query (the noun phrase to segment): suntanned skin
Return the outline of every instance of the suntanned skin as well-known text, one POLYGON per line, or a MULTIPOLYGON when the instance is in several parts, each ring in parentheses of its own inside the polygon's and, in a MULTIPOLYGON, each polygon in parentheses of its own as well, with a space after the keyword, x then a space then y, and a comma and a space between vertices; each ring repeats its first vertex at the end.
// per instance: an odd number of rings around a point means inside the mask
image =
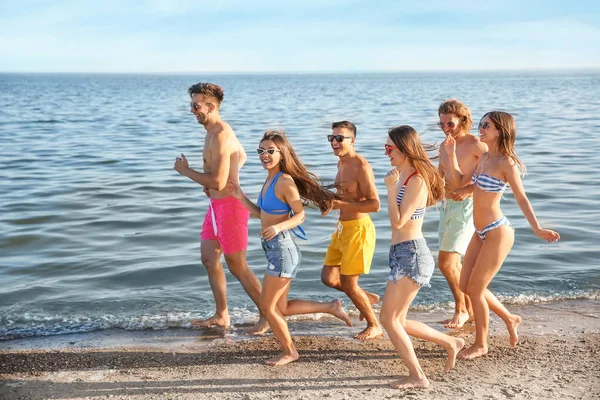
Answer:
MULTIPOLYGON (((375 184, 373 171, 368 161, 356 153, 354 149, 354 139, 352 132, 345 128, 335 128, 331 134, 349 137, 340 143, 334 140, 331 144, 334 154, 339 157, 338 172, 335 181, 339 195, 343 196, 344 200, 335 200, 332 209, 340 211, 340 220, 344 221, 360 219, 369 213, 379 211, 380 203, 375 184)), ((325 285, 346 293, 360 312, 362 319, 367 319, 367 328, 354 337, 358 339, 366 340, 378 337, 384 333, 371 306, 379 301, 378 295, 364 291, 358 284, 359 275, 341 275, 339 266, 323 265, 322 280, 325 285)))
MULTIPOLYGON (((293 315, 315 313, 328 313, 338 318, 351 327, 350 319, 344 311, 340 300, 335 300, 331 302, 317 302, 298 299, 288 301, 288 296, 291 282, 291 278, 271 276, 265 272, 263 289, 259 306, 268 320, 274 334, 284 349, 279 355, 266 361, 266 365, 279 366, 296 361, 299 355, 293 343, 285 317, 293 315)), ((260 207, 245 196, 238 184, 231 181, 228 185, 228 190, 245 205, 254 217, 260 218, 262 229, 261 236, 267 241, 276 237, 279 233, 296 227, 305 221, 304 207, 297 187, 292 177, 287 174, 282 174, 274 186, 274 193, 277 198, 289 205, 293 212, 293 216, 286 214, 271 214, 262 211, 260 207)), ((264 150, 272 149, 277 151, 271 156, 266 152, 259 156, 263 166, 267 171, 268 177, 260 196, 265 195, 272 181, 281 170, 281 154, 275 143, 271 140, 263 140, 258 147, 264 150)))
MULTIPOLYGON (((510 345, 515 347, 519 339, 517 329, 521 322, 521 317, 511 313, 504 307, 487 287, 500 269, 514 242, 514 230, 509 225, 503 225, 487 233, 485 242, 475 233, 466 254, 464 268, 460 277, 460 289, 471 296, 476 323, 476 334, 475 343, 459 355, 462 359, 472 359, 485 355, 488 351, 487 338, 489 326, 489 310, 493 311, 505 322, 509 335, 510 345)), ((517 165, 510 157, 500 151, 498 147, 499 131, 487 115, 482 120, 482 124, 479 128, 481 140, 487 143, 490 150, 484 154, 477 168, 478 175, 485 173, 509 184, 519 207, 537 236, 551 243, 559 240, 560 236, 557 232, 542 228, 534 214, 533 209, 525 193, 517 165)), ((500 208, 501 193, 487 192, 478 187, 474 190, 474 225, 479 231, 489 223, 500 218, 503 214, 500 208)), ((451 163, 451 180, 459 185, 469 181, 472 174, 463 174, 458 165, 455 154, 456 145, 452 139, 448 139, 442 146, 451 163)))
MULTIPOLYGON (((200 94, 193 94, 192 101, 198 106, 198 110, 190 109, 199 123, 205 127, 206 131, 203 154, 203 172, 196 171, 189 167, 188 161, 183 154, 175 162, 174 169, 181 174, 193 180, 204 187, 204 191, 210 198, 217 199, 231 196, 226 188, 228 181, 239 183, 239 171, 247 159, 245 151, 230 126, 220 118, 217 99, 200 94)), ((226 297, 226 280, 223 267, 220 261, 222 250, 217 240, 201 240, 201 259, 208 272, 210 285, 215 299, 216 309, 214 316, 198 322, 197 325, 205 327, 212 326, 229 327, 230 321, 226 297)), ((224 256, 230 271, 240 282, 257 307, 260 299, 261 283, 248 267, 246 259, 246 250, 224 256)), ((247 332, 253 334, 261 334, 268 330, 268 323, 265 317, 261 314, 258 323, 247 332)))
MULTIPOLYGON (((456 144, 456 156, 461 169, 466 174, 473 174, 483 153, 487 150, 487 146, 461 126, 459 117, 453 114, 440 114, 439 118, 445 137, 452 137, 456 144), (454 123, 455 127, 450 129, 449 122, 454 123)), ((455 312, 452 318, 443 322, 447 328, 460 328, 472 317, 472 311, 469 298, 459 289, 460 272, 462 267, 461 262, 461 254, 456 252, 439 251, 438 264, 441 271, 447 280, 455 300, 455 312)), ((450 162, 446 154, 440 148, 439 159, 439 170, 446 182, 445 198, 460 201, 472 196, 473 190, 473 185, 467 184, 461 187, 456 187, 452 185, 450 162)))

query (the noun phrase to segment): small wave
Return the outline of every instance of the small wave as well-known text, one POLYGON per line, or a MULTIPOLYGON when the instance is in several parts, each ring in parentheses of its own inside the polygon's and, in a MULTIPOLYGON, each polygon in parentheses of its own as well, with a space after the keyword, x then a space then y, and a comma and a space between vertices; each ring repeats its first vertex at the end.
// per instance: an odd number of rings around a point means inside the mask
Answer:
MULTIPOLYGON (((147 330, 162 330, 173 328, 193 329, 193 321, 210 317, 209 313, 198 311, 188 312, 171 312, 163 314, 121 315, 108 314, 99 316, 65 316, 57 315, 51 316, 28 313, 17 315, 8 315, 0 316, 0 341, 34 337, 82 333, 111 329, 121 329, 130 331, 147 330)), ((504 304, 515 305, 523 305, 553 302, 567 300, 600 300, 600 291, 595 291, 549 294, 497 295, 504 304)), ((256 322, 258 315, 255 311, 243 308, 230 309, 232 324, 237 325, 250 324, 256 322)), ((428 312, 451 309, 455 306, 453 302, 440 302, 431 304, 418 304, 411 307, 411 311, 428 312)), ((316 321, 328 315, 324 314, 310 314, 290 317, 291 321, 316 321)), ((352 316, 357 316, 359 312, 352 308, 347 313, 352 316)), ((375 306, 375 311, 380 310, 380 304, 375 306)))

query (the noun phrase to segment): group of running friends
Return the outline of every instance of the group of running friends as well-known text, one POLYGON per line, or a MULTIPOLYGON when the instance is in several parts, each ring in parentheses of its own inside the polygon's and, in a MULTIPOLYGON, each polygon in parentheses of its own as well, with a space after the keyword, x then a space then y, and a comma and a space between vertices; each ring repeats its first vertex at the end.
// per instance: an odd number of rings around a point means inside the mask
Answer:
POLYGON ((409 335, 437 343, 448 352, 445 372, 453 367, 457 358, 472 359, 486 354, 490 309, 505 322, 512 347, 518 343, 517 329, 522 318, 509 312, 487 288, 502 265, 514 242, 514 230, 500 208, 501 195, 509 185, 518 205, 537 236, 549 242, 559 241, 559 233, 540 227, 520 180, 526 169, 515 153, 516 123, 510 114, 500 111, 487 112, 479 123, 479 138, 469 133, 473 123, 469 109, 457 99, 446 99, 438 108, 439 125, 446 137, 439 147, 439 166, 434 166, 429 155, 437 147, 422 144, 416 130, 406 124, 389 129, 384 150, 393 168, 385 175, 392 239, 389 254, 390 271, 378 321, 372 307, 381 298, 364 290, 358 284, 359 277, 369 272, 375 248, 375 226, 368 215, 381 209, 374 174, 369 162, 355 151, 356 126, 348 121, 335 122, 327 139, 339 161, 334 191, 322 185, 318 177, 307 171, 282 131, 267 131, 261 139, 256 152, 268 175, 256 203, 246 197, 240 186, 239 172, 247 159, 244 149, 230 126, 220 118, 219 108, 223 100, 223 88, 211 83, 198 83, 189 88, 191 111, 206 131, 203 153, 203 172, 192 170, 183 154, 175 160, 174 170, 203 186, 210 201, 201 232, 201 260, 207 271, 216 306, 215 314, 197 325, 229 327, 230 321, 226 297, 226 279, 220 259, 223 254, 229 269, 258 307, 261 316, 249 334, 263 334, 270 328, 284 350, 265 362, 270 365, 283 365, 299 359, 288 328, 285 316, 312 313, 328 313, 351 325, 340 301, 320 302, 288 298, 291 280, 296 276, 302 256, 293 236, 302 235, 300 225, 305 219, 304 205, 311 204, 319 208, 323 215, 339 209, 339 220, 326 253, 321 278, 325 285, 346 293, 368 326, 354 337, 365 341, 381 336, 384 329, 409 371, 408 375, 390 385, 396 388, 428 387, 429 383, 416 357, 409 335), (463 350, 465 339, 447 335, 420 322, 406 319, 408 308, 422 286, 428 286, 436 264, 422 233, 425 208, 441 201, 438 266, 447 280, 455 300, 455 313, 444 325, 449 328, 460 328, 469 320, 475 323, 476 335, 474 344, 463 350), (268 263, 262 284, 247 266, 248 222, 250 215, 261 219, 261 241, 268 263))

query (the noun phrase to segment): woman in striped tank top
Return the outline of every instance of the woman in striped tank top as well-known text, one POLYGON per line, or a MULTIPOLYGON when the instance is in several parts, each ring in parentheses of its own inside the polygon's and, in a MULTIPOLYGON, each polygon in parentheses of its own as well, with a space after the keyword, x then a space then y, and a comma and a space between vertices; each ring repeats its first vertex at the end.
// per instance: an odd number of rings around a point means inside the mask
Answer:
MULTIPOLYGON (((408 367, 409 375, 391 384, 395 388, 424 388, 429 386, 429 382, 421 368, 408 335, 431 341, 443 347, 448 353, 445 371, 449 370, 454 366, 457 354, 465 343, 463 339, 446 335, 418 321, 407 320, 407 310, 422 286, 428 286, 434 269, 434 260, 423 236, 422 229, 425 207, 433 205, 444 197, 443 179, 431 162, 417 132, 411 126, 403 125, 389 130, 385 151, 393 168, 385 177, 388 194, 388 213, 392 228, 392 244, 390 248, 389 259, 391 271, 389 275, 380 316, 381 322, 399 355, 408 367)), ((428 150, 435 150, 434 146, 426 146, 428 150)))
POLYGON ((522 185, 520 171, 525 172, 524 166, 515 153, 516 125, 513 116, 500 110, 486 113, 479 124, 480 140, 488 145, 489 151, 483 155, 473 176, 463 176, 456 160, 456 145, 452 137, 447 137, 442 146, 453 166, 451 170, 453 183, 463 186, 470 182, 474 185, 473 204, 474 223, 476 231, 471 240, 466 252, 460 278, 460 289, 470 297, 473 307, 476 329, 475 343, 459 355, 464 359, 471 359, 487 354, 488 350, 487 340, 489 324, 489 309, 493 311, 503 319, 509 331, 511 345, 515 347, 518 341, 517 328, 522 320, 519 316, 511 314, 487 288, 493 278, 499 270, 512 247, 514 242, 514 230, 500 208, 500 201, 505 188, 510 186, 518 205, 537 236, 549 242, 556 242, 560 237, 558 233, 541 227, 536 218, 522 185))

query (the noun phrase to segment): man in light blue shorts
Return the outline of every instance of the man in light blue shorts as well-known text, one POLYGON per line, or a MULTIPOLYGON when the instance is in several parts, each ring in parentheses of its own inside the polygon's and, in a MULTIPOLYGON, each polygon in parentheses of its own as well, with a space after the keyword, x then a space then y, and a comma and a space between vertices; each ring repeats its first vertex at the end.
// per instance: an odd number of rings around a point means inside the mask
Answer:
MULTIPOLYGON (((450 328, 460 328, 469 320, 472 315, 469 298, 459 289, 460 272, 462 267, 461 260, 474 233, 472 196, 473 190, 473 184, 458 188, 449 186, 450 176, 450 170, 447 158, 444 152, 440 150, 439 159, 439 170, 446 180, 445 199, 440 213, 438 266, 448 282, 455 300, 455 312, 452 318, 444 321, 445 327, 450 328)), ((469 134, 473 121, 469 110, 461 101, 454 99, 446 99, 439 107, 438 111, 439 121, 438 125, 446 136, 452 136, 456 142, 456 154, 461 173, 471 176, 474 172, 483 153, 487 151, 487 146, 479 140, 476 136, 469 134)))

